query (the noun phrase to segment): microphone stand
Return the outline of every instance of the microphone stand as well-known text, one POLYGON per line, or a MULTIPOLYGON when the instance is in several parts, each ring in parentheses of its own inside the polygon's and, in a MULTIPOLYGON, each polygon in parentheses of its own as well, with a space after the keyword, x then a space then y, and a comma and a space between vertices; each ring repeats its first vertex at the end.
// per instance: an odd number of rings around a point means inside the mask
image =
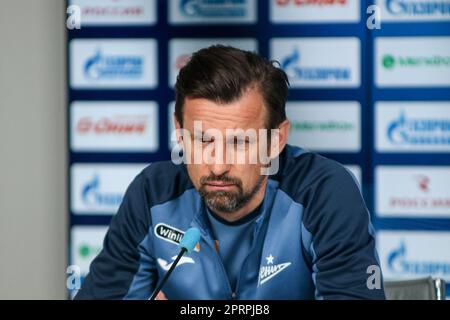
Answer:
POLYGON ((147 300, 154 300, 162 288, 172 272, 175 268, 181 258, 187 251, 187 249, 183 247, 182 247, 180 252, 165 275, 160 283, 154 291, 150 298, 147 300))

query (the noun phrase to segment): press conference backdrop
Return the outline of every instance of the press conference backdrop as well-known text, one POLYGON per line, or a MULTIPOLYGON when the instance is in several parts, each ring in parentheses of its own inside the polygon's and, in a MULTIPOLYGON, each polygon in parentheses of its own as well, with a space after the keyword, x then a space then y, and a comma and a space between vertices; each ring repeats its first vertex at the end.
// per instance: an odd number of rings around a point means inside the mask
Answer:
POLYGON ((218 1, 196 0, 71 0, 67 5, 78 5, 81 11, 81 28, 68 31, 68 118, 69 132, 70 264, 80 266, 83 277, 88 271, 89 264, 101 249, 104 236, 111 218, 116 213, 128 183, 150 162, 170 159, 174 86, 177 73, 195 50, 214 44, 226 44, 253 51, 278 61, 289 77, 291 86, 287 111, 291 124, 289 143, 318 152, 347 166, 355 175, 361 186, 375 226, 381 264, 386 280, 428 276, 441 277, 450 283, 450 0, 388 0, 368 1, 346 0, 226 0, 218 1), (376 4, 381 12, 381 29, 367 28, 367 6, 376 4))

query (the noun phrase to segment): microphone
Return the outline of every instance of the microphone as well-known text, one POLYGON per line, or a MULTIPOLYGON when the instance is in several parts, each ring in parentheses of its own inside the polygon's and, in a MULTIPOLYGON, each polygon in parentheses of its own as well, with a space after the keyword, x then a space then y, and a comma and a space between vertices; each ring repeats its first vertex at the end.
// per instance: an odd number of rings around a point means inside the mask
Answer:
POLYGON ((189 228, 185 233, 179 244, 180 252, 163 278, 160 283, 154 291, 150 298, 147 300, 154 300, 164 285, 181 258, 186 252, 189 253, 193 250, 200 239, 200 233, 199 229, 195 228, 189 228))

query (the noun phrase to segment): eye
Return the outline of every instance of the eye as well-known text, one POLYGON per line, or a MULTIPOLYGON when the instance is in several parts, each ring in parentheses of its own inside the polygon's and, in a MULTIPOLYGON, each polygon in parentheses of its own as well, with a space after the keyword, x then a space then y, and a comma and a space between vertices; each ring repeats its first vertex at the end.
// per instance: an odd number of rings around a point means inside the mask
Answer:
POLYGON ((202 136, 204 137, 199 137, 197 140, 204 144, 208 144, 214 141, 214 138, 210 137, 208 137, 202 136))
POLYGON ((248 140, 244 139, 242 139, 235 137, 233 141, 231 142, 236 146, 243 146, 248 144, 249 142, 248 140))

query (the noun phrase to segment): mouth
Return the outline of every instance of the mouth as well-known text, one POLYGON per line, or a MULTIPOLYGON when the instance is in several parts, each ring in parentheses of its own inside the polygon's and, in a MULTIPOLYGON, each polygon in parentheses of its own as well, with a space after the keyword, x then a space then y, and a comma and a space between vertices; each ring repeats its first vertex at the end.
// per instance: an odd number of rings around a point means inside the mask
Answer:
POLYGON ((231 189, 236 186, 235 184, 227 182, 222 182, 219 181, 215 182, 207 182, 205 185, 210 189, 218 191, 221 190, 227 190, 231 189))

